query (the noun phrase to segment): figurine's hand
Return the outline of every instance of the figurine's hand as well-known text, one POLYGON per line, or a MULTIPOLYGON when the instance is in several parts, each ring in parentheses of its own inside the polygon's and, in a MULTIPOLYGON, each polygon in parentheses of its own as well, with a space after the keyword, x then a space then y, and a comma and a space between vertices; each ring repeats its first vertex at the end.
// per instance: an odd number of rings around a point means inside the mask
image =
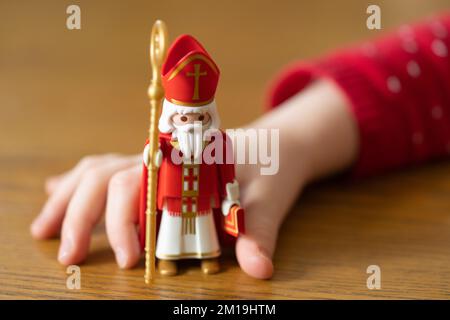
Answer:
POLYGON ((226 186, 226 190, 227 194, 226 199, 223 200, 221 208, 222 209, 222 213, 225 217, 226 216, 228 215, 232 206, 236 205, 240 205, 240 201, 239 200, 240 196, 239 185, 236 179, 231 183, 227 183, 226 186))
POLYGON ((240 205, 240 202, 238 201, 234 201, 226 199, 222 201, 222 205, 221 207, 222 213, 225 217, 226 216, 230 213, 230 209, 235 205, 240 205))
POLYGON ((42 239, 54 236, 61 232, 61 242, 59 250, 58 259, 64 265, 76 264, 82 262, 87 256, 93 227, 97 224, 106 208, 106 229, 109 241, 114 251, 118 265, 122 268, 128 268, 134 266, 138 261, 141 254, 136 227, 138 219, 139 193, 141 180, 142 166, 141 156, 101 155, 103 156, 91 156, 81 160, 75 168, 57 177, 49 178, 46 183, 46 187, 49 197, 42 210, 31 226, 31 234, 38 239, 42 239))
MULTIPOLYGON (((161 165, 163 159, 163 155, 161 149, 158 149, 155 155, 155 158, 154 163, 157 168, 159 168, 161 165)), ((149 145, 147 144, 144 149, 143 154, 143 160, 146 167, 148 166, 149 152, 149 145)))

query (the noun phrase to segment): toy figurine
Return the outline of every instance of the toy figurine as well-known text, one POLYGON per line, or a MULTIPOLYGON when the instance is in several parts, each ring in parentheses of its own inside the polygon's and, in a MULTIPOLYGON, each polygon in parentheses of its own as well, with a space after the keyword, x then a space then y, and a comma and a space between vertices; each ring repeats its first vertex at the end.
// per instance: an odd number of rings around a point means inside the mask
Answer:
MULTIPOLYGON (((158 84, 154 82, 161 79, 164 92, 162 103, 162 111, 158 122, 159 136, 157 142, 150 140, 154 137, 155 126, 150 125, 150 138, 143 152, 144 166, 142 181, 140 208, 140 240, 142 247, 146 247, 147 263, 155 263, 147 261, 156 255, 160 274, 170 276, 177 274, 177 259, 201 259, 201 271, 206 274, 218 273, 220 269, 218 258, 221 253, 220 242, 227 242, 230 235, 236 237, 244 231, 243 210, 239 205, 239 186, 235 176, 232 145, 225 133, 219 130, 220 121, 214 97, 220 74, 219 70, 212 58, 198 41, 190 35, 182 35, 175 40, 168 52, 159 74, 154 75, 149 91, 151 98, 157 96, 158 84), (156 199, 151 194, 151 188, 156 188, 156 199), (211 144, 222 148, 211 151, 211 144)), ((155 45, 165 44, 165 31, 159 33, 159 38, 155 45)), ((164 55, 164 48, 159 48, 157 55, 164 55)), ((152 273, 155 266, 147 265, 147 269, 152 273)), ((151 120, 155 120, 152 113, 151 120)))

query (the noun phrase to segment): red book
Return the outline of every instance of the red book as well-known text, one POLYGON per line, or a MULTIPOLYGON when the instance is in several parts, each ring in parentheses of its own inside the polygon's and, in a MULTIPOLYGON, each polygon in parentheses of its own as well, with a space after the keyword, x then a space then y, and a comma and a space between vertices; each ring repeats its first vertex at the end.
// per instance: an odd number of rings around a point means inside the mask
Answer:
POLYGON ((245 233, 244 214, 244 209, 239 206, 235 205, 230 208, 230 212, 229 213, 225 218, 224 228, 227 233, 235 237, 236 237, 241 233, 245 233))

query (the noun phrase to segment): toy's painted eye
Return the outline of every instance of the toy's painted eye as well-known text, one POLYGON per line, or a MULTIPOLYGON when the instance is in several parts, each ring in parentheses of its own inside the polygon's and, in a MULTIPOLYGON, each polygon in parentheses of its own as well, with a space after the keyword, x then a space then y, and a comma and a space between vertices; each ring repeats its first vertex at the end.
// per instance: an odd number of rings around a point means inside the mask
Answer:
POLYGON ((181 116, 180 119, 182 122, 186 122, 188 120, 187 116, 181 116))
POLYGON ((199 121, 203 121, 205 117, 203 116, 205 115, 200 115, 198 118, 199 121))

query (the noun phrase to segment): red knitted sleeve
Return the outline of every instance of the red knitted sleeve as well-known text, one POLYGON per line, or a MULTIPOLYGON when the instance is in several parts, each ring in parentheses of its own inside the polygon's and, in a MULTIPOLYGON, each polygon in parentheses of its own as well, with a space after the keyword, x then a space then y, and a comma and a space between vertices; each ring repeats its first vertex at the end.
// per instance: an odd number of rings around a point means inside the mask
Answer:
POLYGON ((348 49, 338 51, 326 57, 310 63, 299 62, 287 67, 276 79, 269 93, 269 107, 274 107, 298 92, 318 77, 325 77, 335 82, 347 96, 351 104, 352 111, 358 124, 360 138, 359 155, 353 171, 355 176, 364 176, 378 173, 394 168, 420 163, 427 160, 450 155, 450 13, 412 26, 404 26, 386 37, 348 49))

